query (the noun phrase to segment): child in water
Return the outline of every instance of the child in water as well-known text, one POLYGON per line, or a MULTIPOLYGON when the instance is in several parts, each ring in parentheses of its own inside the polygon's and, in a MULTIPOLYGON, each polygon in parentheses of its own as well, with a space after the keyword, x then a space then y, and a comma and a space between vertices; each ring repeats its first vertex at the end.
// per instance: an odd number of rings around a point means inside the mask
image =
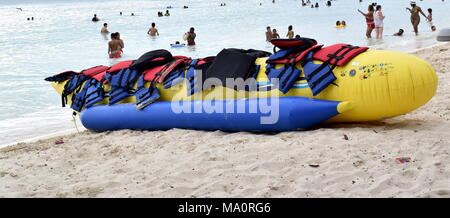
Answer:
POLYGON ((170 44, 170 46, 184 46, 187 44, 182 43, 184 44, 180 44, 180 42, 178 41, 176 41, 175 44, 170 44))
POLYGON ((404 30, 403 29, 398 29, 400 30, 396 33, 392 35, 394 36, 402 36, 404 32, 404 30))

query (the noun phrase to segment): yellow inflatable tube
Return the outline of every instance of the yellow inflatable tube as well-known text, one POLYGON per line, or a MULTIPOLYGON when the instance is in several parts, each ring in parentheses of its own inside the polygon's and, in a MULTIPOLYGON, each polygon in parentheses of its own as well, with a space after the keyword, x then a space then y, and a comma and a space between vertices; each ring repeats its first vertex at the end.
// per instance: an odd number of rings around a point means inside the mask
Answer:
MULTIPOLYGON (((223 87, 217 87, 197 93, 191 96, 187 96, 186 82, 169 89, 164 89, 162 84, 157 85, 161 96, 160 101, 169 101, 211 99, 247 98, 268 97, 299 96, 327 100, 342 101, 338 109, 341 113, 326 122, 350 122, 371 121, 401 115, 416 109, 428 102, 435 94, 437 87, 437 77, 433 68, 426 62, 412 55, 397 52, 381 50, 369 50, 357 56, 344 66, 335 68, 333 72, 337 78, 336 85, 330 85, 316 96, 313 95, 306 81, 297 81, 293 88, 285 94, 276 89, 269 91, 237 91, 223 87)), ((260 83, 269 81, 265 73, 266 58, 259 58, 254 63, 261 66, 256 80, 260 83)), ((53 82, 52 85, 61 95, 65 82, 59 83, 53 82)), ((129 97, 118 103, 130 103, 135 102, 134 97, 129 97)), ((108 104, 108 98, 97 104, 108 104)), ((296 67, 301 69, 300 63, 296 67)), ((106 85, 105 90, 111 88, 106 85)), ((67 99, 71 100, 71 94, 67 99)), ((319 60, 314 63, 321 63, 319 60)))

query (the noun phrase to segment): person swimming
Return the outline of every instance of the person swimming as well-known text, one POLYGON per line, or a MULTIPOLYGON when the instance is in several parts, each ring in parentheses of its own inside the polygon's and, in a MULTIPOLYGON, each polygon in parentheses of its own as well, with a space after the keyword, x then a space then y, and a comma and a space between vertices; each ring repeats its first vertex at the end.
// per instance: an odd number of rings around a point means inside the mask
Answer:
POLYGON ((109 33, 108 26, 108 24, 106 23, 104 23, 102 29, 101 28, 101 33, 109 33))
POLYGON ((156 36, 158 35, 159 37, 159 33, 156 27, 155 27, 156 25, 157 24, 153 23, 152 22, 151 27, 148 31, 147 34, 149 34, 151 36, 156 36))
POLYGON ((187 45, 183 43, 184 44, 180 44, 179 40, 178 42, 177 40, 174 44, 170 44, 170 46, 181 46, 179 47, 183 46, 187 45))
POLYGON ((94 16, 92 19, 93 22, 98 22, 100 20, 95 13, 94 16))
POLYGON ((116 33, 111 33, 111 40, 112 41, 108 42, 108 50, 109 58, 121 58, 123 52, 124 44, 122 40, 120 39, 120 35, 117 31, 116 33))
POLYGON ((398 32, 393 34, 393 36, 402 36, 404 32, 404 30, 403 29, 399 29, 399 31, 398 32))

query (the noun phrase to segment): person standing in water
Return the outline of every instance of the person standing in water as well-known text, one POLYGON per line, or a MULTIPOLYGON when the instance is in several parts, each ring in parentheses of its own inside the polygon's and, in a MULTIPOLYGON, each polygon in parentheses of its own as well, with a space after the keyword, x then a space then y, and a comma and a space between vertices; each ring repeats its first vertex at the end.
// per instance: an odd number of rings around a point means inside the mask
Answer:
POLYGON ((112 41, 108 42, 108 50, 109 58, 119 58, 122 56, 123 50, 122 52, 123 46, 124 48, 123 42, 120 38, 120 34, 117 32, 115 33, 111 33, 111 40, 112 41))
POLYGON ((374 7, 373 5, 369 5, 368 8, 368 12, 367 14, 362 12, 361 10, 358 10, 358 12, 365 16, 366 20, 367 28, 366 32, 366 36, 367 38, 371 38, 371 34, 374 28, 375 28, 374 17, 374 7))
POLYGON ((101 33, 106 33, 104 34, 108 33, 109 33, 109 31, 107 25, 109 24, 105 23, 104 22, 102 29, 101 28, 101 33))
POLYGON ((278 34, 276 29, 273 29, 273 34, 272 32, 273 39, 279 39, 280 38, 279 34, 278 34))
POLYGON ((421 14, 428 20, 427 16, 425 14, 419 6, 417 6, 415 1, 411 1, 411 8, 406 8, 411 14, 411 15, 410 19, 413 27, 413 29, 416 35, 418 35, 418 26, 420 22, 420 17, 419 13, 421 14))
POLYGON ((196 45, 195 43, 196 33, 193 31, 195 31, 194 27, 191 27, 189 31, 188 33, 187 31, 187 38, 188 46, 192 46, 196 45))
POLYGON ((383 30, 384 26, 384 22, 383 22, 385 17, 382 12, 382 8, 381 5, 377 5, 376 7, 376 11, 374 17, 375 28, 376 34, 376 38, 378 39, 382 39, 383 30))
POLYGON ((288 26, 288 31, 286 37, 290 38, 288 39, 293 39, 295 34, 294 33, 292 29, 293 29, 292 25, 288 26))
POLYGON ((265 29, 267 30, 265 34, 266 36, 266 41, 270 41, 269 42, 272 40, 273 36, 270 26, 269 26, 265 29))
POLYGON ((148 31, 147 34, 149 34, 151 36, 156 36, 158 35, 159 37, 159 33, 156 27, 155 27, 156 25, 157 24, 153 23, 152 22, 151 27, 148 31))

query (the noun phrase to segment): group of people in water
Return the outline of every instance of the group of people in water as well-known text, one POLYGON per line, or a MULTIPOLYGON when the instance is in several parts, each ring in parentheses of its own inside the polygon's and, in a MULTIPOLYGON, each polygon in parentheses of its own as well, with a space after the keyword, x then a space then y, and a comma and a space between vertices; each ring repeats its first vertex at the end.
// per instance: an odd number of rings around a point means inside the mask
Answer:
MULTIPOLYGON (((280 38, 280 36, 275 28, 273 31, 269 25, 266 29, 266 34, 265 32, 266 40, 267 41, 271 41, 272 39, 276 39, 280 38)), ((288 29, 286 36, 287 38, 292 39, 294 38, 294 33, 292 25, 290 25, 289 24, 288 29)), ((297 38, 301 36, 297 35, 295 37, 297 38)))
MULTIPOLYGON (((124 43, 122 39, 120 39, 120 32, 110 33, 111 41, 108 42, 108 54, 110 58, 118 58, 122 57, 123 49, 124 47, 124 43)), ((183 39, 187 41, 187 46, 193 46, 196 44, 195 41, 196 35, 194 27, 191 27, 188 32, 185 33, 183 39)), ((155 23, 153 22, 147 33, 149 35, 153 37, 159 36, 159 33, 155 23)), ((102 28, 101 28, 100 32, 105 35, 111 32, 108 29, 108 24, 104 23, 102 28)), ((96 13, 91 19, 94 23, 100 21, 100 17, 99 19, 96 13)), ((158 12, 158 16, 165 16, 170 16, 169 10, 166 10, 165 15, 162 14, 162 12, 158 12)), ((186 45, 181 43, 177 40, 174 44, 170 44, 171 46, 178 45, 186 45)), ((186 5, 184 8, 188 8, 186 5)), ((122 12, 119 13, 122 15, 122 12)), ((134 13, 131 14, 134 16, 134 13)))
MULTIPOLYGON (((360 10, 357 11, 365 17, 367 26, 366 35, 367 38, 372 38, 372 33, 375 29, 377 39, 381 39, 383 36, 384 21, 385 17, 382 11, 382 6, 376 3, 373 3, 368 6, 368 12, 366 13, 360 10)), ((420 23, 420 14, 429 22, 432 31, 436 31, 436 27, 432 23, 432 8, 427 8, 428 15, 425 14, 421 8, 417 5, 415 1, 410 1, 410 6, 405 9, 411 13, 410 20, 413 27, 413 30, 416 35, 418 34, 418 27, 420 23)), ((120 57, 123 52, 124 45, 123 40, 120 39, 120 33, 116 32, 111 34, 111 40, 108 44, 108 53, 111 59, 120 57)), ((195 30, 192 26, 187 33, 182 38, 187 41, 187 45, 191 46, 195 45, 195 41, 196 35, 195 30)), ((270 41, 273 39, 281 38, 276 29, 272 29, 268 26, 265 33, 266 41, 270 41)), ((155 23, 152 23, 147 33, 149 35, 153 37, 159 36, 159 33, 155 23)), ((291 39, 300 37, 299 35, 295 35, 291 24, 288 29, 285 37, 291 39)), ((106 34, 109 33, 108 24, 104 23, 100 33, 106 34)), ((336 21, 336 27, 346 27, 346 22, 344 21, 336 21)), ((400 30, 392 35, 396 36, 401 36, 405 33, 404 29, 398 29, 400 30)), ((158 12, 158 16, 171 16, 168 9, 164 15, 163 12, 158 12)), ((312 4, 310 0, 302 0, 302 6, 312 4)), ((100 20, 95 13, 92 21, 96 22, 100 20)), ((170 46, 179 45, 186 45, 184 44, 180 44, 179 40, 170 46)), ((327 1, 327 6, 331 6, 331 1, 327 1)), ((219 6, 226 6, 224 2, 219 6)), ((183 7, 187 9, 187 6, 183 7)), ((121 16, 122 12, 120 12, 121 16)))
POLYGON ((163 12, 158 11, 157 15, 159 16, 157 17, 170 16, 170 14, 169 10, 166 10, 165 14, 163 14, 163 12))
MULTIPOLYGON (((311 8, 319 8, 319 4, 317 1, 314 5, 310 0, 302 0, 301 6, 302 4, 303 8, 305 6, 311 5, 311 8)), ((327 1, 326 5, 329 6, 331 6, 331 1, 327 1)))
MULTIPOLYGON (((376 38, 381 39, 383 34, 384 22, 385 17, 382 12, 382 6, 375 3, 373 3, 368 6, 368 11, 369 12, 365 13, 360 10, 357 11, 365 17, 367 26, 366 35, 367 38, 371 38, 371 33, 375 28, 376 34, 376 38)), ((432 23, 432 9, 428 7, 428 15, 425 14, 421 8, 417 5, 415 1, 411 1, 410 4, 411 8, 407 7, 406 10, 410 12, 411 16, 410 17, 411 25, 412 23, 414 33, 418 36, 418 27, 420 23, 420 14, 426 19, 429 24, 432 31, 436 31, 436 27, 432 23)), ((404 29, 398 29, 400 30, 392 35, 396 36, 402 36, 404 32, 404 29)))

